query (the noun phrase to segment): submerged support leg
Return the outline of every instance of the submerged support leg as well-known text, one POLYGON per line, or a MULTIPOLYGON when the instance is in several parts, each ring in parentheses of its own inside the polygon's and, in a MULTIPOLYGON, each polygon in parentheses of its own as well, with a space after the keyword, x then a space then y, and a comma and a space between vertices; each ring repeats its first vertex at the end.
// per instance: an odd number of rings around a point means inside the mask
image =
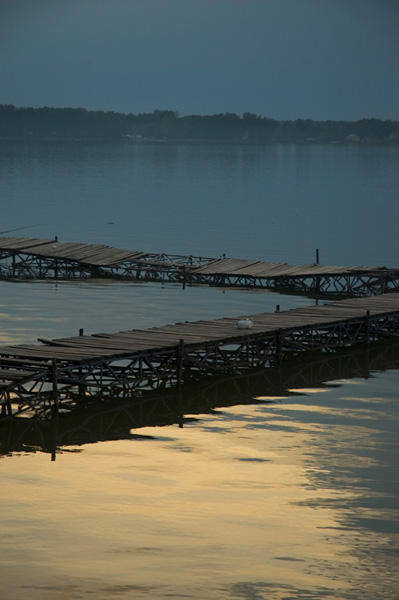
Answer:
POLYGON ((4 402, 1 402, 1 408, 0 412, 1 416, 11 416, 12 414, 12 407, 11 403, 10 392, 5 390, 4 395, 4 402))
POLYGON ((184 349, 184 339, 180 339, 178 350, 177 359, 177 383, 180 388, 182 381, 182 369, 183 365, 184 349))
POLYGON ((53 426, 53 430, 51 454, 51 461, 55 461, 56 459, 56 455, 58 444, 58 438, 59 418, 59 414, 56 410, 52 424, 53 426))
POLYGON ((365 340, 368 345, 369 345, 370 341, 371 320, 370 315, 370 310, 367 310, 365 320, 365 340))
POLYGON ((281 328, 277 331, 276 338, 276 364, 280 366, 282 362, 282 349, 283 335, 283 331, 281 328))
POLYGON ((57 368, 56 359, 52 359, 52 383, 53 395, 54 403, 53 407, 56 412, 58 412, 59 401, 58 388, 58 381, 57 368))

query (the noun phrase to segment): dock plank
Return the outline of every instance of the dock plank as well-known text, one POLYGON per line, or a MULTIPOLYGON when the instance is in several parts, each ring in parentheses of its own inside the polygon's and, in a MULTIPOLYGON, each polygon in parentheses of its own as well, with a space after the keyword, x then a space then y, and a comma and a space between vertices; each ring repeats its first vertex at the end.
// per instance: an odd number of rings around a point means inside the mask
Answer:
POLYGON ((45 343, 0 346, 0 393, 1 415, 11 417, 15 410, 21 412, 47 408, 41 390, 51 393, 56 407, 58 394, 54 394, 54 386, 61 391, 66 387, 66 393, 77 386, 100 390, 102 394, 116 394, 131 390, 151 389, 181 383, 182 368, 185 376, 189 376, 189 371, 209 373, 222 372, 261 366, 265 368, 278 364, 286 353, 310 351, 331 351, 336 348, 399 335, 399 293, 392 292, 383 296, 348 300, 319 305, 303 306, 285 311, 248 315, 254 318, 253 327, 247 330, 238 329, 236 322, 240 317, 225 317, 218 319, 183 322, 145 329, 135 329, 114 333, 105 333, 40 340, 45 343), (18 396, 18 408, 10 403, 11 394, 18 396), (38 390, 34 401, 31 394, 34 389, 38 390))
POLYGON ((27 345, 7 346, 0 348, 0 360, 25 359, 29 361, 50 360, 54 358, 60 361, 85 361, 99 357, 126 356, 145 351, 168 349, 178 345, 183 338, 186 346, 243 339, 265 335, 275 334, 280 330, 297 330, 317 326, 328 325, 335 322, 340 323, 351 322, 365 318, 368 310, 374 315, 382 315, 399 312, 399 293, 390 293, 376 297, 346 300, 327 304, 296 308, 285 311, 252 315, 254 323, 250 330, 239 330, 236 325, 237 318, 225 317, 218 319, 179 323, 145 329, 130 330, 114 333, 104 333, 49 340, 50 345, 27 345))
POLYGON ((195 284, 233 285, 240 287, 274 287, 279 285, 298 287, 300 291, 314 290, 315 280, 319 284, 322 279, 324 293, 333 280, 331 291, 357 294, 380 293, 389 289, 399 290, 399 269, 389 269, 379 266, 359 266, 355 267, 311 264, 305 265, 291 265, 287 263, 235 258, 208 258, 148 253, 136 250, 119 249, 102 244, 88 244, 72 242, 62 242, 55 239, 0 237, 0 259, 7 261, 3 273, 9 272, 14 278, 20 274, 25 275, 28 268, 33 276, 62 278, 88 276, 87 270, 93 276, 107 276, 159 281, 167 280, 176 281, 190 281, 195 284), (35 259, 25 263, 23 253, 35 259), (17 257, 11 268, 9 263, 10 256, 17 257), (44 272, 42 268, 42 258, 46 261, 44 272))

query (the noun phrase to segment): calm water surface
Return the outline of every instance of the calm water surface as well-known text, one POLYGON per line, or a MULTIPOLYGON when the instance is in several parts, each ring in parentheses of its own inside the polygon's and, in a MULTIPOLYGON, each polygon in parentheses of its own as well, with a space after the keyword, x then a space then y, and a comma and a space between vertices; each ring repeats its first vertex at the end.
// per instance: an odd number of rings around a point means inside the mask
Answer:
MULTIPOLYGON (((398 520, 399 348, 391 344, 337 357, 314 357, 285 366, 282 371, 200 382, 186 387, 183 394, 145 400, 139 404, 121 403, 101 404, 76 415, 60 415, 58 423, 1 424, 1 600, 186 598, 288 600, 398 598, 398 520)), ((249 147, 227 146, 80 144, 4 144, 0 145, 0 191, 1 231, 28 226, 14 235, 107 244, 122 248, 210 256, 221 255, 303 264, 315 262, 315 249, 319 247, 321 262, 330 264, 399 266, 397 235, 399 174, 397 148, 292 146, 249 147)), ((310 304, 310 299, 275 294, 166 285, 93 282, 0 282, 0 343, 33 342, 39 337, 74 335, 81 326, 87 333, 153 326, 179 321, 239 315, 310 304)))
POLYGON ((399 147, 319 146, 284 145, 270 146, 179 145, 61 144, 4 144, 0 146, 0 164, 2 231, 19 227, 35 225, 19 234, 40 237, 58 236, 59 240, 104 243, 119 247, 146 251, 218 256, 224 252, 229 256, 303 264, 314 263, 316 247, 320 249, 320 259, 323 264, 397 266, 398 253, 396 223, 398 213, 399 147))

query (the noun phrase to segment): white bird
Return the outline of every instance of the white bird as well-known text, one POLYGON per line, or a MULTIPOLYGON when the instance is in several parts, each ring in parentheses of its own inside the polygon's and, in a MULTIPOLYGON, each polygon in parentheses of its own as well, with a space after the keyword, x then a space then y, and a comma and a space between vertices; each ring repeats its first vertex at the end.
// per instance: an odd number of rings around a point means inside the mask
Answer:
POLYGON ((253 324, 253 319, 249 318, 243 318, 245 319, 240 319, 236 324, 238 329, 248 329, 252 328, 253 324))

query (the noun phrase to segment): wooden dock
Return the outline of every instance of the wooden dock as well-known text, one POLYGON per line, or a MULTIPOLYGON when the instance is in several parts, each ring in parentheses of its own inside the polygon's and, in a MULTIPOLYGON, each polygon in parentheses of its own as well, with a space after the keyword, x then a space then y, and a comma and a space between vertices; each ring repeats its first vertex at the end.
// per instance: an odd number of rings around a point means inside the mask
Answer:
POLYGON ((41 344, 0 346, 0 403, 2 415, 8 417, 27 411, 39 412, 52 407, 57 408, 62 400, 63 390, 76 389, 83 395, 93 389, 112 396, 177 385, 199 374, 231 372, 236 373, 252 367, 267 367, 282 363, 284 356, 312 351, 327 352, 361 343, 367 343, 399 335, 399 293, 389 293, 378 296, 343 300, 326 304, 299 308, 286 311, 244 316, 253 318, 253 328, 237 329, 237 320, 242 317, 185 322, 142 330, 132 330, 115 333, 101 333, 48 340, 40 339, 41 344))
POLYGON ((382 266, 330 266, 315 264, 294 266, 285 263, 229 258, 209 258, 190 255, 175 255, 116 249, 105 245, 64 242, 52 239, 0 237, 0 276, 4 278, 22 278, 39 279, 50 278, 61 279, 103 277, 134 281, 171 282, 187 285, 209 285, 226 287, 265 288, 283 292, 291 292, 322 297, 325 293, 343 296, 366 296, 399 290, 399 269, 389 269, 382 266))
POLYGON ((182 427, 191 421, 194 415, 207 414, 215 410, 239 404, 270 403, 279 402, 279 398, 298 393, 292 390, 330 386, 333 380, 345 380, 349 378, 367 378, 377 371, 399 368, 399 342, 373 344, 367 347, 350 348, 335 352, 313 354, 311 359, 286 361, 278 368, 248 370, 238 375, 225 374, 218 377, 206 378, 194 385, 183 385, 177 394, 173 389, 151 393, 129 399, 110 398, 105 401, 101 394, 91 394, 90 403, 79 403, 79 396, 72 390, 63 397, 62 406, 72 406, 73 410, 59 412, 55 419, 3 419, 0 428, 0 454, 41 450, 51 455, 54 461, 58 450, 64 447, 79 446, 106 440, 140 439, 140 429, 144 427, 157 427, 174 424, 182 427))

